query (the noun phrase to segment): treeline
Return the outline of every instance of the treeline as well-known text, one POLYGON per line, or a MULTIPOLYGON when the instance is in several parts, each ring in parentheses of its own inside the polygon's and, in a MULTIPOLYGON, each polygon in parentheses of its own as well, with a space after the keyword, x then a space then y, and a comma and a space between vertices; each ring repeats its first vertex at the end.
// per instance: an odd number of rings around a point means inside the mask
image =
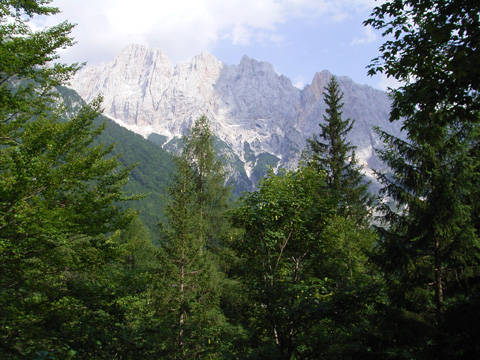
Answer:
POLYGON ((380 155, 392 170, 392 174, 377 174, 384 187, 378 199, 370 195, 352 146, 346 139, 354 121, 342 118, 342 94, 334 77, 327 85, 324 96, 328 108, 318 135, 309 140, 298 169, 273 171, 258 184, 258 189, 232 203, 225 171, 215 152, 207 117, 201 117, 184 137, 166 197, 163 217, 154 234, 147 230, 135 211, 127 209, 130 201, 141 201, 141 195, 125 196, 125 186, 134 166, 121 164, 113 146, 97 143, 104 128, 95 122, 101 112, 101 99, 75 109, 62 106, 57 89, 80 68, 76 65, 51 64, 57 50, 72 45, 69 22, 34 32, 25 20, 34 16, 55 14, 58 10, 45 1, 9 1, 2 2, 0 9, 0 358, 5 359, 467 359, 479 358, 480 270, 479 82, 480 4, 476 1, 388 1, 375 8, 367 24, 389 36, 371 66, 371 73, 382 73, 403 82, 402 87, 392 91, 393 105, 390 121, 402 121, 408 139, 398 139, 377 128, 385 143, 380 155))

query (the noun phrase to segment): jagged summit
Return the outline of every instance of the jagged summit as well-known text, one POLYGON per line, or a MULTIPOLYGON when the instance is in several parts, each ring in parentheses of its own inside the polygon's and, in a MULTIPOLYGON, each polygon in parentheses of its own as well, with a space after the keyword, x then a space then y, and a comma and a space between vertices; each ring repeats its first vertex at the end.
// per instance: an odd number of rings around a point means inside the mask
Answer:
MULTIPOLYGON (((225 144, 224 149, 232 161, 232 171, 244 176, 246 181, 256 181, 268 165, 291 167, 296 165, 307 138, 320 131, 318 124, 323 118, 325 106, 322 96, 324 87, 332 75, 327 71, 317 73, 310 85, 301 90, 293 86, 290 79, 275 72, 272 65, 244 56, 238 65, 227 65, 207 53, 201 53, 188 62, 179 64, 174 67, 161 49, 149 49, 139 45, 128 45, 111 63, 84 68, 72 81, 72 86, 88 102, 101 93, 104 97, 105 114, 130 129, 145 136, 155 133, 166 137, 165 146, 189 128, 195 119, 204 114, 208 117, 217 136, 225 144)), ((387 122, 391 104, 387 94, 370 87, 356 84, 350 78, 338 77, 340 87, 344 94, 344 116, 356 119, 350 141, 358 147, 357 155, 367 167, 379 163, 372 149, 381 143, 372 130, 372 125, 379 126, 396 135, 400 133, 399 127, 387 122)))

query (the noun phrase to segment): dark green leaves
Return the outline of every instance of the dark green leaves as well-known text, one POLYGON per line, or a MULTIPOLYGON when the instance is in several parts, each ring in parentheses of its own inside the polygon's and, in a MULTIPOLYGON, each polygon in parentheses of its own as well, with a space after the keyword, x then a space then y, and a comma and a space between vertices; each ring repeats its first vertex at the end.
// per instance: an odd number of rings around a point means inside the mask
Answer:
POLYGON ((455 344, 446 340, 451 338, 448 328, 456 323, 449 312, 465 301, 476 303, 478 290, 475 286, 457 285, 476 282, 478 276, 466 269, 478 268, 479 238, 478 213, 472 201, 478 198, 479 161, 477 151, 480 138, 478 130, 480 104, 479 100, 480 80, 479 68, 480 24, 479 19, 480 5, 478 1, 448 0, 442 1, 408 0, 404 1, 389 1, 374 9, 372 18, 364 22, 384 31, 384 35, 394 34, 394 40, 387 40, 380 49, 381 55, 370 66, 371 73, 383 73, 405 83, 402 87, 392 92, 393 105, 391 115, 391 121, 402 120, 407 139, 398 139, 377 129, 385 142, 385 149, 379 152, 381 157, 393 170, 393 174, 382 174, 378 177, 384 185, 383 192, 395 200, 396 208, 385 202, 380 208, 384 215, 385 227, 379 228, 381 239, 375 259, 384 271, 387 281, 392 315, 398 327, 405 331, 399 336, 392 334, 389 343, 398 342, 388 351, 398 355, 407 353, 414 358, 439 358, 447 354, 453 358, 464 353, 464 349, 471 349, 471 344, 455 344), (421 335, 408 332, 418 323, 431 324, 423 328, 421 335), (445 318, 449 318, 449 326, 445 326, 445 318))
MULTIPOLYGON (((120 210, 116 204, 127 199, 121 191, 132 167, 120 168, 117 158, 111 156, 112 146, 93 145, 93 141, 103 131, 104 126, 97 127, 93 121, 100 115, 100 99, 82 107, 79 111, 69 111, 61 104, 55 87, 64 83, 79 69, 77 65, 50 64, 57 56, 57 51, 74 43, 69 35, 73 26, 66 22, 45 30, 34 32, 26 23, 32 16, 53 14, 58 11, 45 5, 50 1, 2 1, 0 11, 0 263, 0 335, 1 341, 0 358, 33 358, 35 354, 52 355, 68 359, 75 354, 76 338, 89 337, 94 326, 86 326, 88 317, 98 319, 97 326, 108 318, 105 302, 84 299, 77 291, 78 279, 92 277, 91 289, 103 281, 95 278, 116 255, 116 246, 109 236, 115 231, 127 226, 134 214, 120 210)), ((82 351, 87 355, 90 350, 82 343, 82 351)))
POLYGON ((401 92, 394 92, 395 101, 391 119, 396 120, 402 117, 417 118, 414 122, 418 125, 433 112, 441 108, 475 122, 474 113, 479 110, 478 99, 480 73, 478 69, 480 37, 479 3, 473 0, 467 1, 436 1, 412 0, 410 1, 389 1, 374 9, 371 18, 364 23, 382 31, 384 36, 394 33, 394 40, 387 40, 380 49, 382 55, 374 60, 370 66, 370 74, 383 73, 405 83, 401 92))

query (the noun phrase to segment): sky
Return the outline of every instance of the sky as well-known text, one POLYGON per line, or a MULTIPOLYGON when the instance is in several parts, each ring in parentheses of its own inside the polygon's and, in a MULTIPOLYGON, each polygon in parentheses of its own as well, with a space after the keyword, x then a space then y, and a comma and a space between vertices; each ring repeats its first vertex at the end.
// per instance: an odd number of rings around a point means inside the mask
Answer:
POLYGON ((81 0, 54 0, 53 5, 58 6, 63 13, 54 16, 34 18, 34 24, 38 27, 50 26, 65 20, 77 24, 73 32, 77 45, 61 52, 61 60, 68 63, 85 62, 89 65, 112 61, 127 44, 138 44, 153 48, 161 48, 174 65, 188 61, 202 52, 208 52, 226 64, 238 64, 243 55, 272 64, 277 73, 287 76, 299 88, 311 83, 316 72, 327 70, 337 76, 347 76, 360 84, 365 84, 384 90, 395 84, 381 75, 371 77, 367 75, 367 65, 379 54, 378 49, 384 41, 381 34, 362 24, 381 1, 371 0, 81 0))

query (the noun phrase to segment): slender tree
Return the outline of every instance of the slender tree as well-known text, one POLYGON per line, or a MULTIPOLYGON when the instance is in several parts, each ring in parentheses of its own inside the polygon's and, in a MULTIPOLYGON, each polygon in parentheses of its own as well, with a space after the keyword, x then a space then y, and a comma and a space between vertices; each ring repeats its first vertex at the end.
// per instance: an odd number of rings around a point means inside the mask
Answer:
POLYGON ((326 186, 330 191, 341 215, 354 218, 359 222, 367 220, 372 202, 372 198, 368 191, 368 184, 364 182, 364 177, 361 173, 362 167, 358 165, 355 155, 355 148, 346 138, 348 133, 352 130, 354 121, 350 119, 342 120, 342 110, 344 105, 342 101, 343 95, 339 88, 339 83, 333 76, 325 88, 324 99, 327 106, 326 113, 323 117, 325 123, 320 123, 321 132, 320 139, 315 135, 307 141, 307 148, 304 154, 306 163, 320 171, 326 171, 326 186))
POLYGON ((220 159, 218 159, 214 146, 214 136, 210 129, 208 119, 203 115, 198 119, 190 130, 184 137, 184 145, 183 154, 188 164, 194 172, 196 191, 198 195, 198 204, 197 208, 200 218, 204 220, 201 224, 206 227, 202 231, 208 243, 208 247, 221 247, 222 238, 225 234, 228 227, 225 215, 228 205, 228 200, 230 193, 230 188, 226 186, 226 173, 223 165, 220 159))
POLYGON ((215 158, 213 146, 213 136, 210 131, 205 117, 201 117, 184 138, 185 144, 182 154, 177 157, 177 171, 172 184, 169 189, 170 200, 165 211, 167 221, 163 233, 160 252, 161 266, 160 288, 158 299, 159 316, 165 319, 167 327, 175 333, 165 332, 166 346, 160 353, 170 358, 189 359, 202 359, 209 356, 217 356, 222 343, 221 339, 226 325, 224 317, 220 309, 221 284, 225 279, 219 268, 217 256, 222 234, 222 216, 221 211, 225 209, 228 192, 224 184, 225 179, 222 166, 215 158))

